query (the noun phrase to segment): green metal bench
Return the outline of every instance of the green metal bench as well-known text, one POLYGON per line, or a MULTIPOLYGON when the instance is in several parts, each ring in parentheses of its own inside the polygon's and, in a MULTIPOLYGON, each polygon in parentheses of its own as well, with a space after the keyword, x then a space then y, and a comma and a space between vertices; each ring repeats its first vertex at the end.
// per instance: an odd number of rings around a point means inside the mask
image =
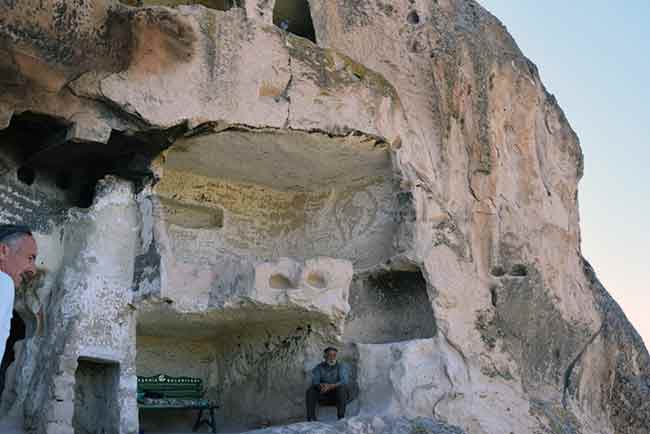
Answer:
POLYGON ((208 425, 216 434, 215 409, 220 407, 210 400, 203 397, 205 392, 202 379, 190 377, 173 377, 161 374, 148 377, 137 376, 137 394, 138 408, 143 409, 187 409, 198 410, 198 415, 192 431, 196 431, 204 424, 208 425), (208 418, 204 419, 204 411, 208 411, 208 418))

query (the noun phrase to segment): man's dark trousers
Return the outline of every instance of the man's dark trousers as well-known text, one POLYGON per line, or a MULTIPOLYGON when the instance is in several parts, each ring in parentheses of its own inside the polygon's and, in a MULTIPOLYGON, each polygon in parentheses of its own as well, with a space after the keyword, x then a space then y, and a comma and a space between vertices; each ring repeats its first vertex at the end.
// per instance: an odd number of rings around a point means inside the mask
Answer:
POLYGON ((344 417, 348 398, 348 393, 347 386, 343 385, 340 385, 334 389, 329 391, 326 393, 320 393, 320 385, 312 385, 306 392, 307 420, 315 420, 316 406, 319 402, 327 405, 331 405, 335 404, 337 408, 337 417, 340 419, 344 417))

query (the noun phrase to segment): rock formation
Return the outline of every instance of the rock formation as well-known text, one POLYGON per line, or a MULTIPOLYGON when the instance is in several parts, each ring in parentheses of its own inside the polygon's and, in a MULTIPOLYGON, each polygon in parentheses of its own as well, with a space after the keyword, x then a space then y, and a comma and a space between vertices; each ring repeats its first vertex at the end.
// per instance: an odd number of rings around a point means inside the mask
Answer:
POLYGON ((535 434, 648 434, 650 425, 650 357, 641 340, 581 255, 577 187, 584 168, 580 146, 560 107, 501 23, 472 0, 77 0, 5 0, 0 7, 0 221, 26 223, 34 227, 40 252, 38 280, 18 291, 15 310, 24 326, 24 336, 14 336, 14 362, 4 369, 1 415, 19 418, 26 432, 41 434, 189 430, 193 415, 188 412, 137 413, 136 375, 188 375, 203 378, 209 397, 220 402, 219 425, 242 431, 273 425, 264 432, 535 434), (325 344, 339 345, 353 372, 355 395, 350 418, 336 424, 307 423, 281 428, 304 419, 304 392, 310 371, 325 344))

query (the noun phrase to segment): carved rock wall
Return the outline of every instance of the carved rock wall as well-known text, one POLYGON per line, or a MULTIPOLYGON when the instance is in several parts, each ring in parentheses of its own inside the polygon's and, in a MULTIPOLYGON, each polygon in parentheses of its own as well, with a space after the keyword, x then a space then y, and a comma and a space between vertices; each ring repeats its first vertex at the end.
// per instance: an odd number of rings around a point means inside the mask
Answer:
MULTIPOLYGON (((24 416, 27 431, 52 434, 85 424, 73 394, 92 379, 113 378, 120 423, 116 433, 137 432, 136 375, 191 374, 205 379, 209 396, 225 400, 220 422, 241 429, 300 420, 306 375, 325 344, 343 343, 354 372, 358 407, 363 416, 334 426, 306 425, 295 429, 329 432, 415 432, 639 434, 647 432, 650 358, 640 339, 581 256, 577 192, 583 162, 578 140, 552 95, 545 90, 534 65, 524 57, 499 21, 471 0, 336 1, 283 2, 252 0, 244 2, 106 1, 78 4, 63 0, 40 1, 6 2, 0 15, 0 220, 32 224, 44 259, 39 283, 22 291, 16 306, 31 331, 21 346, 2 400, 3 413, 24 416), (309 12, 317 45, 273 25, 280 15, 295 32, 292 22, 306 23, 309 12), (108 374, 90 375, 87 363, 108 374), (278 386, 270 373, 283 373, 278 386)), ((188 425, 178 413, 162 421, 142 419, 148 430, 188 425)))

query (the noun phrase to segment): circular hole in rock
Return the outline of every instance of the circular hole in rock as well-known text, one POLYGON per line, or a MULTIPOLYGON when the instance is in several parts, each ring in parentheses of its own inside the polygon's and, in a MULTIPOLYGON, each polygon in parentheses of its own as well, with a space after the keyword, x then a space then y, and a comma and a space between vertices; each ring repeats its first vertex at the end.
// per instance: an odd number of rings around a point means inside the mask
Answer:
POLYGON ((281 274, 273 274, 269 279, 269 286, 274 289, 288 289, 293 287, 290 280, 285 276, 281 274))
POLYGON ((18 180, 27 185, 32 185, 35 179, 35 173, 34 169, 27 167, 20 167, 17 171, 17 176, 18 180))
POLYGON ((407 16, 407 22, 410 24, 414 25, 419 24, 420 20, 419 14, 415 11, 411 11, 407 16))
POLYGON ((307 278, 307 283, 311 286, 317 288, 322 289, 327 287, 326 281, 322 274, 321 274, 317 272, 310 272, 307 278))

